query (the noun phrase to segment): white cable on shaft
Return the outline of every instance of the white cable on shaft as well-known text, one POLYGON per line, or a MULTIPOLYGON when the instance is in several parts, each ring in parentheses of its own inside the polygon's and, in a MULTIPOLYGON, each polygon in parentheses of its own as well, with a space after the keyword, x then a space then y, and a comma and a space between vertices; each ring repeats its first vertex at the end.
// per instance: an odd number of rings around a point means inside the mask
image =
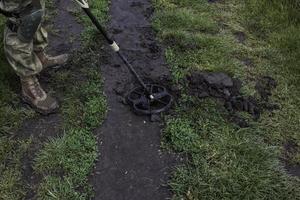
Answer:
POLYGON ((113 51, 115 52, 119 52, 120 50, 120 48, 115 41, 114 41, 112 45, 110 45, 113 51))

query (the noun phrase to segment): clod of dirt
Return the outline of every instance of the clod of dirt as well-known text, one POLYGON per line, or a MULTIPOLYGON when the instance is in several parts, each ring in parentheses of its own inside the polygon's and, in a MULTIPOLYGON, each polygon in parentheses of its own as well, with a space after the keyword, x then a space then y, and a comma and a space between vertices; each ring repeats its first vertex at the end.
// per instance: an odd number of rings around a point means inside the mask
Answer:
POLYGON ((233 87, 233 80, 227 75, 223 73, 204 73, 203 76, 204 80, 210 85, 218 88, 229 87, 233 87))
POLYGON ((268 76, 262 76, 257 82, 256 87, 255 87, 262 99, 264 101, 268 102, 269 100, 269 98, 272 94, 272 90, 276 88, 277 86, 277 82, 272 78, 268 76))
POLYGON ((221 98, 228 99, 229 97, 238 95, 238 91, 239 91, 241 86, 238 82, 237 80, 233 80, 232 78, 227 75, 223 73, 208 73, 202 72, 204 73, 194 73, 190 76, 187 77, 189 85, 191 89, 193 94, 195 94, 199 97, 201 98, 209 96, 212 96, 217 98, 221 98))
POLYGON ((244 58, 242 61, 243 64, 248 67, 253 67, 253 61, 252 60, 248 58, 244 58))
POLYGON ((247 121, 241 117, 237 115, 233 114, 234 115, 231 115, 229 120, 234 123, 238 125, 239 127, 244 128, 249 127, 249 125, 247 121))
POLYGON ((235 32, 234 35, 238 41, 240 43, 244 43, 246 41, 246 37, 247 38, 245 33, 241 31, 237 31, 239 32, 235 32))
POLYGON ((297 154, 300 150, 300 148, 297 144, 296 142, 292 141, 288 141, 284 146, 284 158, 282 160, 284 164, 286 171, 290 174, 294 176, 300 177, 300 166, 299 164, 291 163, 288 161, 291 160, 293 156, 297 154))
POLYGON ((231 115, 231 119, 230 120, 242 127, 248 127, 247 121, 236 115, 236 112, 246 112, 250 114, 255 120, 259 119, 262 111, 267 108, 268 110, 277 109, 276 105, 268 103, 268 97, 272 94, 271 90, 275 88, 276 84, 275 80, 269 77, 264 77, 258 81, 257 85, 257 89, 259 93, 262 97, 263 101, 260 101, 253 97, 249 96, 243 96, 240 91, 242 85, 241 81, 232 78, 226 74, 222 73, 196 72, 191 75, 187 76, 187 79, 189 86, 191 94, 195 95, 200 98, 211 97, 217 98, 223 101, 225 107, 231 115))

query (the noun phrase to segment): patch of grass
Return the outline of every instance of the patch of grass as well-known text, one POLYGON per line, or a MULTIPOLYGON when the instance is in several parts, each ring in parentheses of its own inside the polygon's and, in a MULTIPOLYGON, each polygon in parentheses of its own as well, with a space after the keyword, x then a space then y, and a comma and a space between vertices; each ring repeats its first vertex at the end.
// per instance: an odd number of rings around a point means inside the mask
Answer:
POLYGON ((59 138, 52 139, 49 143, 45 144, 44 148, 39 154, 35 161, 35 171, 42 174, 42 173, 56 175, 54 174, 63 175, 71 183, 77 187, 81 186, 87 182, 87 178, 92 169, 94 162, 97 157, 97 147, 96 140, 92 134, 87 130, 80 129, 78 130, 70 130, 63 136, 59 138))
POLYGON ((288 198, 295 199, 299 198, 299 189, 300 184, 299 180, 289 178, 282 169, 278 159, 280 152, 280 147, 267 144, 263 140, 263 138, 258 136, 262 130, 255 127, 244 129, 239 129, 236 125, 228 123, 224 116, 227 116, 227 111, 219 104, 212 100, 203 100, 205 101, 186 102, 183 104, 189 104, 189 108, 179 109, 176 115, 167 120, 167 126, 164 131, 165 143, 177 152, 182 152, 186 153, 191 157, 185 166, 178 167, 174 174, 172 182, 170 184, 176 195, 173 199, 277 199, 284 199, 288 198))
MULTIPOLYGON (((294 1, 288 6, 285 0, 273 1, 241 1, 233 0, 210 3, 206 0, 153 0, 156 9, 153 23, 159 38, 166 46, 166 59, 170 66, 175 84, 179 84, 181 88, 185 88, 184 76, 197 70, 203 71, 224 72, 243 81, 242 91, 244 95, 253 95, 258 97, 255 87, 256 81, 262 76, 272 76, 278 82, 278 86, 274 92, 271 101, 278 103, 281 109, 271 112, 265 111, 258 122, 248 119, 251 126, 243 129, 238 127, 227 120, 228 114, 223 106, 212 100, 199 101, 185 94, 177 107, 176 114, 168 117, 164 134, 163 146, 188 155, 188 162, 176 170, 170 183, 175 194, 173 199, 299 199, 300 179, 288 176, 279 158, 284 156, 283 144, 288 141, 292 141, 299 146, 300 142, 299 110, 300 106, 298 59, 300 52, 298 46, 299 26, 298 21, 299 13, 294 11, 298 8, 298 2, 294 1), (243 33, 246 41, 240 41, 236 33, 243 33), (249 67, 243 63, 245 59, 251 60, 253 66, 249 67)), ((297 163, 298 154, 294 153, 288 159, 293 163, 297 163)))
POLYGON ((157 0, 156 2, 158 10, 154 22, 154 27, 159 33, 161 40, 168 45, 166 53, 166 57, 169 63, 172 63, 172 72, 176 82, 180 81, 183 77, 191 71, 198 69, 210 71, 221 71, 225 70, 234 75, 236 70, 241 67, 241 63, 236 59, 227 59, 238 52, 240 47, 236 43, 234 37, 221 29, 216 19, 220 17, 213 15, 216 9, 213 5, 208 4, 206 0, 196 1, 185 1, 181 2, 177 1, 163 1, 157 0))
POLYGON ((32 140, 13 140, 5 136, 1 136, 0 141, 0 200, 15 200, 22 199, 25 193, 26 189, 22 181, 22 160, 29 148, 32 140))
POLYGON ((68 180, 68 178, 62 179, 62 178, 50 176, 51 177, 45 177, 45 178, 38 191, 38 199, 43 200, 62 199, 83 200, 88 199, 88 197, 75 190, 76 186, 73 185, 71 181, 68 180))

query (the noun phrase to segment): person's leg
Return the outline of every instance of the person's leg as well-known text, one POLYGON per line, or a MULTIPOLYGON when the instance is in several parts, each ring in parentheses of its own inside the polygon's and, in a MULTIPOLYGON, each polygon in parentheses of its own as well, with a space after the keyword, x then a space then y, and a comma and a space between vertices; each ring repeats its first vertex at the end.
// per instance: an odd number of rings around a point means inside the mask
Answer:
POLYGON ((29 104, 39 112, 43 114, 48 114, 53 112, 57 110, 58 104, 56 100, 50 96, 44 91, 40 85, 36 76, 42 70, 43 66, 40 60, 37 55, 33 51, 33 42, 26 43, 21 41, 18 37, 16 32, 7 27, 6 26, 4 33, 4 49, 6 57, 9 63, 13 68, 21 80, 22 90, 22 97, 25 102, 29 104))
POLYGON ((9 30, 11 29, 7 27, 5 27, 4 36, 4 49, 6 57, 9 63, 13 68, 17 74, 17 75, 21 77, 25 76, 33 76, 39 74, 40 72, 43 68, 42 64, 40 60, 33 51, 33 42, 24 42, 19 39, 16 31, 9 30))
MULTIPOLYGON (((25 41, 20 39, 17 33, 18 27, 14 24, 15 19, 8 19, 11 23, 5 28, 4 33, 4 50, 7 60, 21 80, 22 90, 22 96, 23 100, 29 104, 38 111, 43 114, 48 114, 54 112, 58 107, 57 101, 53 98, 47 95, 40 85, 36 76, 43 68, 43 64, 37 55, 34 51, 35 47, 33 40, 25 41)), ((22 1, 17 0, 13 1, 2 1, 0 5, 1 9, 5 10, 9 12, 16 12, 22 7, 27 6, 30 2, 30 0, 22 1)), ((40 44, 41 46, 45 46, 45 42, 44 44, 40 44)))
MULTIPOLYGON (((58 65, 62 65, 66 63, 68 59, 68 55, 66 54, 61 55, 53 57, 46 54, 45 51, 45 50, 48 45, 48 34, 45 28, 41 25, 40 26, 35 35, 33 39, 33 45, 34 51, 39 58, 43 65, 43 68, 45 68, 58 65)), ((41 4, 43 9, 45 10, 45 2, 42 0, 41 0, 41 4)))
POLYGON ((56 56, 50 56, 46 54, 45 49, 47 47, 48 43, 48 35, 46 30, 45 30, 41 25, 35 35, 33 42, 34 52, 38 57, 40 60, 44 68, 61 65, 63 65, 67 62, 68 58, 68 54, 64 54, 56 56))
MULTIPOLYGON (((33 39, 34 51, 37 52, 44 51, 45 49, 48 45, 48 34, 47 32, 42 25, 43 22, 42 22, 37 31, 33 39)), ((44 11, 45 14, 45 2, 44 0, 40 0, 42 8, 44 11)))

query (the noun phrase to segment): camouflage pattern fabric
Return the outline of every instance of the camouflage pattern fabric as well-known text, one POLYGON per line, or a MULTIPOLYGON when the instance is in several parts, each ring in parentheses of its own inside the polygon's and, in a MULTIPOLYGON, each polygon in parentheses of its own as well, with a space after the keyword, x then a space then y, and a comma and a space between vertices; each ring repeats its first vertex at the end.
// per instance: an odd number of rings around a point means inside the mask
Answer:
MULTIPOLYGON (((45 49, 48 43, 48 35, 45 29, 44 29, 41 24, 34 37, 33 41, 26 43, 18 39, 17 33, 13 32, 7 27, 5 28, 4 33, 4 49, 6 57, 8 61, 13 68, 20 77, 26 77, 38 74, 43 68, 43 66, 41 62, 37 56, 35 52, 42 51, 45 49)), ((31 3, 31 0, 1 0, 0 5, 1 9, 6 11, 13 12, 17 12, 31 3)), ((41 4, 45 10, 45 4, 44 0, 41 0, 41 4)), ((10 18, 12 19, 7 19, 12 21, 16 21, 16 19, 10 18)))

